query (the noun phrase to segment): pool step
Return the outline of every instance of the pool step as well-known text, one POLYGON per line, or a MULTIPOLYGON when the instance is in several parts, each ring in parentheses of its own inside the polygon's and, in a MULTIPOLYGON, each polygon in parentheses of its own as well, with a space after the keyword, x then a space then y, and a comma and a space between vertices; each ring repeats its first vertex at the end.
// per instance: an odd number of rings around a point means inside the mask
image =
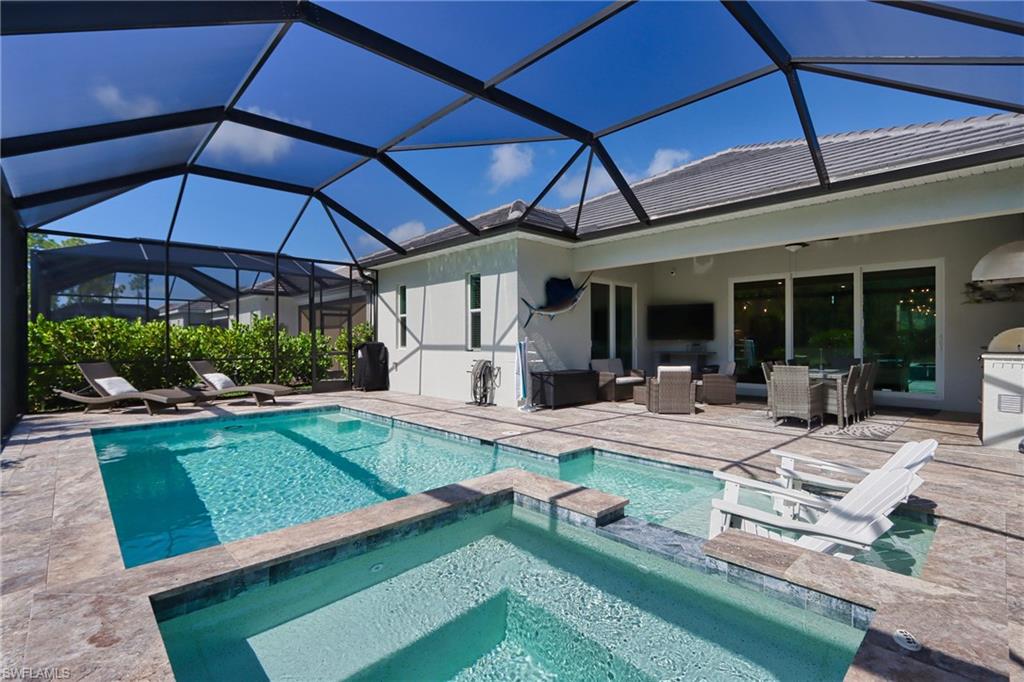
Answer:
POLYGON ((318 422, 341 433, 354 431, 360 429, 363 423, 362 420, 343 414, 336 414, 332 413, 318 416, 318 422))
POLYGON ((361 670, 352 680, 356 682, 402 679, 452 679, 456 680, 501 679, 516 670, 519 678, 549 679, 556 678, 587 680, 614 679, 628 681, 653 679, 614 654, 603 644, 588 637, 570 624, 519 594, 509 590, 502 590, 498 594, 388 656, 361 670))
MULTIPOLYGON (((416 573, 415 569, 397 578, 376 584, 249 638, 247 642, 270 679, 344 679, 377 665, 472 612, 484 602, 499 596, 501 590, 479 585, 479 590, 455 580, 448 584, 408 585, 408 578, 416 573)), ((478 614, 489 621, 490 609, 478 614)))

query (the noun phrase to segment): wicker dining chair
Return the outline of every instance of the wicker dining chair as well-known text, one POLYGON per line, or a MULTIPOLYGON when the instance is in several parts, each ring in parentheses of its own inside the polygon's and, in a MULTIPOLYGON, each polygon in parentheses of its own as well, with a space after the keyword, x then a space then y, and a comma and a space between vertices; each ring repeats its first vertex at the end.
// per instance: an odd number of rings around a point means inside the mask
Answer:
POLYGON ((855 364, 850 366, 847 376, 839 382, 839 386, 840 414, 839 418, 840 428, 844 429, 855 421, 857 414, 856 406, 858 401, 860 381, 863 370, 863 365, 855 364))
POLYGON ((771 379, 773 364, 770 360, 761 362, 761 367, 764 375, 766 388, 766 416, 771 417, 772 413, 772 386, 771 379))
POLYGON ((696 394, 696 384, 692 379, 692 372, 689 367, 658 367, 657 376, 648 382, 647 407, 649 412, 660 414, 692 414, 694 410, 696 394))
POLYGON ((772 371, 772 398, 773 416, 776 421, 787 417, 798 418, 807 422, 807 428, 810 432, 812 420, 817 416, 819 424, 823 423, 825 403, 825 387, 823 383, 810 383, 809 370, 808 366, 775 366, 772 371))
POLYGON ((858 384, 855 408, 858 415, 866 417, 870 410, 870 401, 868 397, 868 384, 873 368, 874 363, 870 362, 862 365, 858 384))
POLYGON ((868 377, 865 395, 867 400, 868 410, 869 414, 876 414, 874 391, 879 365, 875 360, 867 364, 870 368, 868 373, 868 377))

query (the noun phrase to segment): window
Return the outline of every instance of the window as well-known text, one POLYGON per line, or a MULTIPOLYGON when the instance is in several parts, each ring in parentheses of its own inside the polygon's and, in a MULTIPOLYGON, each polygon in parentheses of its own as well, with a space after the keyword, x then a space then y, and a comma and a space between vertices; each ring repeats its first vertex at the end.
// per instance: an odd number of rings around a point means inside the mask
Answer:
POLYGON ((735 283, 733 294, 734 328, 734 357, 737 367, 738 381, 762 384, 766 381, 760 364, 765 361, 782 361, 786 352, 785 280, 779 279, 750 282, 735 283))
POLYGON ((864 358, 878 363, 875 390, 929 394, 936 394, 936 283, 935 267, 925 267, 896 270, 863 273, 864 358))
POLYGON ((854 358, 854 273, 793 278, 793 357, 797 364, 819 367, 849 367, 854 358))
POLYGON ((482 347, 481 336, 481 276, 478 274, 471 274, 467 276, 468 310, 468 341, 467 350, 478 350, 482 347))
POLYGON ((407 347, 408 335, 407 310, 407 297, 406 286, 399 286, 398 293, 398 347, 403 348, 407 347))

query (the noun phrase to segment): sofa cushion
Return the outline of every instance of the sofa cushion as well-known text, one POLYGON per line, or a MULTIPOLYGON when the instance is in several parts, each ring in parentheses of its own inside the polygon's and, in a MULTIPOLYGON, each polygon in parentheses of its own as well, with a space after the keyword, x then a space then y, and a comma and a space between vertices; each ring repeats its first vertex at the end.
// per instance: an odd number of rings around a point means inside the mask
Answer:
POLYGON ((635 376, 621 376, 615 378, 615 383, 621 385, 630 385, 632 384, 639 385, 644 383, 644 378, 635 376))

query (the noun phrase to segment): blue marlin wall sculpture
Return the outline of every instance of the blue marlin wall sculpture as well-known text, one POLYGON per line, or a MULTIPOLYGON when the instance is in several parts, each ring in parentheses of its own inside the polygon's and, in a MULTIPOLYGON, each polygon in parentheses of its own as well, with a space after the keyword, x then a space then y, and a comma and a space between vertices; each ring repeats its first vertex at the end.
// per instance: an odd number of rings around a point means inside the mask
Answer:
POLYGON ((573 310, 580 300, 593 273, 589 273, 579 288, 575 286, 570 278, 549 278, 545 283, 546 305, 539 307, 530 304, 525 298, 521 299, 530 312, 524 327, 528 326, 534 315, 543 315, 552 320, 554 316, 573 310))

